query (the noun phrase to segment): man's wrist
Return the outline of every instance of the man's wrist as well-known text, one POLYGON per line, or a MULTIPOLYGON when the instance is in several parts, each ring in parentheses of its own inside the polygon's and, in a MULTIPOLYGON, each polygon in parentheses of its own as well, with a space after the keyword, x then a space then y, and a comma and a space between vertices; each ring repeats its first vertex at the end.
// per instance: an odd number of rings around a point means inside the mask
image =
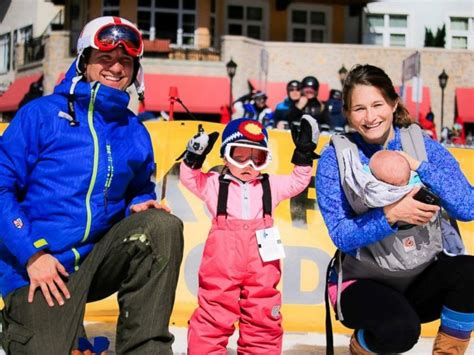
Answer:
POLYGON ((27 266, 28 266, 35 261, 41 256, 47 253, 43 250, 40 250, 31 256, 30 257, 27 262, 27 266))

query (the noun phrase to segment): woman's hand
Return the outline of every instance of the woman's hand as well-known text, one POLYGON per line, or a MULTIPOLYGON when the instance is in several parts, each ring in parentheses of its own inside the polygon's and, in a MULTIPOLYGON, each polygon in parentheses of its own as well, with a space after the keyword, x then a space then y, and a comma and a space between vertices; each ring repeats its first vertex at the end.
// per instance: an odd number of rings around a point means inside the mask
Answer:
POLYGON ((408 161, 410 168, 410 170, 415 171, 418 169, 421 163, 421 162, 417 160, 411 156, 406 153, 402 151, 397 151, 397 153, 401 155, 408 161))
POLYGON ((417 201, 413 197, 420 188, 421 187, 416 187, 400 200, 390 205, 388 205, 383 208, 387 221, 391 224, 398 222, 403 222, 415 225, 423 225, 429 222, 440 208, 439 206, 427 204, 417 201))

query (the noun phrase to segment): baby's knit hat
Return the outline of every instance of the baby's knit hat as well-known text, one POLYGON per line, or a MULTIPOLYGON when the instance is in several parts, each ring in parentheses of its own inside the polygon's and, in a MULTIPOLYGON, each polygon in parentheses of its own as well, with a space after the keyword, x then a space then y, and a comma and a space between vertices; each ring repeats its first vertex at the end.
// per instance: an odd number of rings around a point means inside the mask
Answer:
POLYGON ((222 142, 220 152, 222 157, 224 155, 226 146, 230 143, 240 142, 241 143, 246 143, 250 145, 255 145, 267 148, 268 140, 268 134, 266 130, 259 121, 249 118, 241 118, 230 121, 226 126, 222 134, 222 142))

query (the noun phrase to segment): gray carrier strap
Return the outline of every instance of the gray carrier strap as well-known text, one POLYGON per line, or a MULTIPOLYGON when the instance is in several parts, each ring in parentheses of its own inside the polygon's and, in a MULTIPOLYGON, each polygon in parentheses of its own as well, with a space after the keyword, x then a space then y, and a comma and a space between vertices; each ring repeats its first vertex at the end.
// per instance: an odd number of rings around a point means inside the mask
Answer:
POLYGON ((348 186, 344 183, 345 165, 343 156, 343 152, 345 149, 349 149, 353 152, 353 156, 358 158, 359 154, 357 146, 352 140, 350 136, 342 133, 338 133, 331 136, 331 142, 335 149, 338 165, 341 184, 345 195, 348 201, 352 208, 357 214, 361 214, 368 211, 368 207, 364 204, 362 199, 348 186))
POLYGON ((416 124, 412 124, 408 127, 400 129, 400 137, 403 151, 420 161, 428 161, 424 141, 423 134, 420 126, 416 124))

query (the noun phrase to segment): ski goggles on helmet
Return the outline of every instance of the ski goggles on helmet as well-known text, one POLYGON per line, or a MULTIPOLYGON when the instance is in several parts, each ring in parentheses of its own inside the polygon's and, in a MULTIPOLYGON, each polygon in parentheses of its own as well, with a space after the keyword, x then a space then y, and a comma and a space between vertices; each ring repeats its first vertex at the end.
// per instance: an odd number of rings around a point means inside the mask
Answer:
POLYGON ((225 149, 224 156, 226 160, 237 167, 242 169, 248 166, 252 167, 258 171, 265 169, 271 161, 271 157, 270 150, 264 147, 250 144, 246 143, 240 143, 230 143, 226 145, 225 149))
POLYGON ((137 57, 141 55, 143 43, 142 41, 141 34, 134 28, 123 23, 121 24, 107 24, 98 30, 94 38, 94 45, 101 51, 110 51, 116 48, 117 46, 122 45, 126 52, 133 57, 137 57))

